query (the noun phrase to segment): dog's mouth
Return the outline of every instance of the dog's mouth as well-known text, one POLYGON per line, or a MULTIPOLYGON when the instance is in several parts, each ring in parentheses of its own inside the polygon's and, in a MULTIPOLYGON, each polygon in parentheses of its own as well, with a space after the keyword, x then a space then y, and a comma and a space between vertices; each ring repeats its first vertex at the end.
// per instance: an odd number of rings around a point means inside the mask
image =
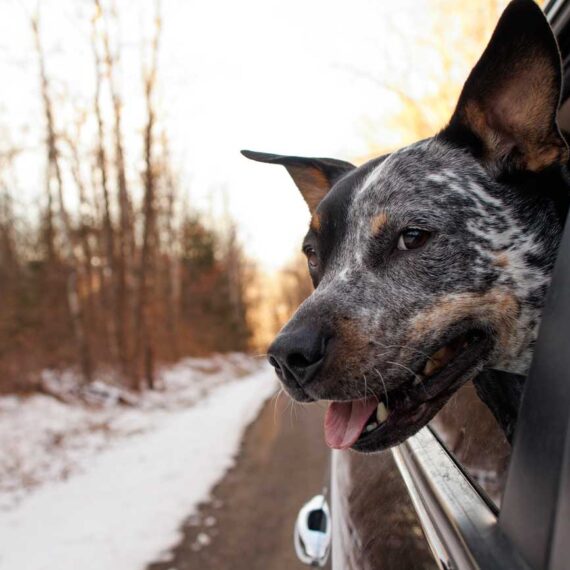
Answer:
POLYGON ((427 358, 419 362, 418 372, 410 372, 410 379, 404 382, 397 387, 371 398, 348 401, 334 401, 330 403, 325 420, 325 438, 329 447, 340 449, 352 448, 364 452, 379 451, 400 443, 426 425, 459 387, 477 373, 484 356, 491 351, 491 338, 480 330, 473 330, 454 337, 439 348, 427 358))

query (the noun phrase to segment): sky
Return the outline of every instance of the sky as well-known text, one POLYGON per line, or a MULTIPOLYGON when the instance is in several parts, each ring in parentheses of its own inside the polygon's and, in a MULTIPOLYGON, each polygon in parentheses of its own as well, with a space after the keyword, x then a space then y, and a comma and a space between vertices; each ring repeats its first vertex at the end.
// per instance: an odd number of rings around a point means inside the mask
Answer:
MULTIPOLYGON (((227 209, 236 220, 246 251, 268 269, 280 267, 298 250, 308 223, 308 210, 284 168, 250 162, 238 154, 241 148, 296 155, 327 156, 356 161, 369 152, 371 124, 380 126, 371 132, 377 146, 397 145, 397 135, 380 127, 397 106, 396 98, 369 79, 373 76, 389 82, 394 69, 426 65, 425 54, 409 40, 425 29, 429 16, 426 0, 352 0, 258 0, 224 1, 162 0, 163 31, 159 67, 159 120, 169 133, 174 164, 180 178, 186 202, 218 217, 227 209)), ((18 197, 24 207, 37 206, 43 188, 42 137, 43 118, 38 91, 37 65, 29 23, 36 1, 1 0, 0 4, 0 71, 4 79, 0 95, 0 145, 16 143, 25 149, 18 163, 18 197)), ((58 98, 75 104, 63 106, 59 120, 65 122, 79 104, 89 105, 94 82, 89 18, 92 13, 91 0, 41 0, 41 28, 53 90, 58 98)), ((154 2, 143 0, 117 0, 120 22, 121 61, 120 82, 124 100, 126 130, 137 135, 129 146, 136 167, 143 123, 141 89, 141 48, 151 32, 154 2)), ((424 88, 412 76, 408 77, 408 90, 424 88)), ((140 179, 136 170, 131 173, 132 186, 140 191, 140 179)))

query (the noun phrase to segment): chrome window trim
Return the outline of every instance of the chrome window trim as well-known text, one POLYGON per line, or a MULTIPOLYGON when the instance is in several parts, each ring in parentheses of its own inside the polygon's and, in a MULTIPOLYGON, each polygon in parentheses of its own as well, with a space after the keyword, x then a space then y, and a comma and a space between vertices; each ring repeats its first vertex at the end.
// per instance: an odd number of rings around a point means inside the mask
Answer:
POLYGON ((437 563, 442 570, 461 569, 530 569, 513 547, 499 526, 494 513, 429 428, 425 428, 392 451, 393 455, 407 488, 437 563))
POLYGON ((557 32, 565 25, 568 15, 568 9, 567 0, 550 0, 545 7, 544 10, 554 31, 557 32))
POLYGON ((570 17, 570 7, 568 4, 567 0, 550 0, 543 9, 553 30, 557 35, 566 26, 570 17))

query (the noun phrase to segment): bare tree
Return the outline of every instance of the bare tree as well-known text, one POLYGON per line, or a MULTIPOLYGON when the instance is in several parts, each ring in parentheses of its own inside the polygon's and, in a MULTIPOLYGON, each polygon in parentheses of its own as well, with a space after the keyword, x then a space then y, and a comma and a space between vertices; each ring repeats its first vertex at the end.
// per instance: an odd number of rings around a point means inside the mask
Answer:
MULTIPOLYGON (((85 113, 81 113, 75 125, 74 132, 64 137, 70 152, 70 163, 71 173, 79 194, 78 238, 82 253, 82 264, 78 270, 84 274, 85 289, 86 293, 85 298, 84 321, 91 323, 91 327, 86 327, 86 333, 91 339, 93 335, 93 326, 97 321, 97 311, 95 307, 95 280, 92 263, 93 253, 90 241, 90 235, 92 220, 88 218, 89 203, 86 186, 81 170, 81 158, 78 146, 81 138, 81 131, 86 118, 85 113)), ((76 255, 75 263, 80 262, 76 255)))
MULTIPOLYGON (((119 59, 119 51, 112 49, 108 22, 106 15, 103 11, 100 0, 94 0, 100 26, 99 34, 102 42, 103 56, 111 98, 113 113, 113 128, 112 135, 114 146, 114 153, 119 221, 116 233, 117 249, 115 253, 116 288, 116 300, 117 334, 119 358, 123 374, 133 376, 132 363, 132 348, 129 340, 132 330, 129 297, 129 277, 134 261, 135 242, 132 206, 127 183, 122 123, 122 99, 116 82, 116 70, 119 59)), ((113 4, 112 15, 116 19, 116 11, 113 4)))
POLYGON ((154 149, 154 132, 156 121, 156 112, 154 98, 156 84, 161 23, 159 8, 158 0, 156 6, 155 30, 151 43, 149 66, 143 66, 143 80, 147 119, 144 131, 144 171, 143 175, 144 187, 142 248, 139 269, 138 292, 138 303, 136 311, 136 371, 142 371, 147 385, 152 389, 155 385, 154 321, 153 290, 153 272, 155 260, 157 235, 156 220, 156 179, 154 149))
POLYGON ((171 355, 173 359, 177 359, 180 353, 178 343, 178 309, 180 290, 180 271, 178 237, 176 222, 177 183, 172 170, 169 142, 167 134, 164 130, 161 135, 161 152, 160 175, 164 192, 164 202, 161 230, 157 233, 164 236, 160 243, 163 256, 163 286, 164 290, 163 301, 165 313, 165 322, 167 335, 171 349, 171 355))
POLYGON ((114 357, 119 361, 123 374, 129 374, 129 351, 127 337, 127 313, 124 307, 125 298, 122 251, 117 252, 115 244, 115 233, 111 213, 111 201, 108 177, 108 161, 106 147, 105 125, 101 108, 101 101, 104 76, 109 74, 107 58, 100 55, 99 44, 108 45, 109 40, 106 30, 101 30, 102 8, 99 0, 94 0, 96 9, 92 24, 92 44, 95 66, 95 79, 94 112, 97 125, 97 142, 96 147, 97 165, 104 206, 104 242, 109 274, 109 286, 105 296, 109 301, 111 318, 109 324, 114 343, 112 343, 114 357), (107 67, 106 73, 103 66, 107 67))
MULTIPOLYGON (((90 348, 86 334, 81 299, 79 293, 79 285, 72 224, 64 200, 63 180, 58 147, 58 138, 56 130, 52 103, 45 63, 45 57, 41 41, 39 25, 39 14, 35 15, 31 21, 38 59, 41 91, 44 109, 46 134, 47 166, 46 182, 50 205, 54 193, 58 201, 60 219, 62 228, 64 249, 68 266, 67 289, 67 299, 69 311, 79 352, 81 370, 85 381, 92 381, 93 367, 90 348)), ((51 206, 49 210, 51 226, 51 206)))
MULTIPOLYGON (((382 74, 362 70, 357 67, 342 65, 350 74, 370 81, 385 93, 389 93, 399 103, 400 109, 391 113, 381 128, 373 120, 366 123, 366 136, 370 148, 364 160, 393 149, 377 135, 386 131, 400 134, 400 144, 405 145, 420 139, 432 136, 445 125, 452 113, 467 74, 479 57, 482 48, 489 39, 496 22, 509 0, 491 0, 476 3, 465 0, 431 0, 430 9, 433 16, 431 24, 426 23, 424 35, 413 37, 413 43, 418 46, 426 53, 432 54, 437 65, 424 66, 421 70, 411 56, 398 58, 397 63, 382 74), (430 87, 418 93, 411 88, 410 78, 418 78, 418 73, 422 74, 423 84, 430 87), (465 33, 457 33, 457 27, 465 29, 465 33)), ((395 31, 398 37, 402 32, 395 31)))
POLYGON ((0 391, 38 388, 38 372, 46 368, 59 369, 78 362, 82 381, 91 381, 96 371, 105 370, 134 388, 157 387, 156 364, 171 361, 185 355, 244 349, 250 340, 251 266, 246 259, 230 219, 220 221, 196 212, 182 212, 180 182, 173 166, 168 135, 158 120, 157 94, 161 24, 158 1, 151 41, 145 44, 141 93, 146 107, 143 135, 142 201, 133 203, 128 182, 127 130, 117 78, 120 50, 113 0, 90 0, 96 9, 91 38, 95 81, 87 104, 67 98, 61 105, 48 72, 52 57, 42 44, 39 17, 30 18, 37 53, 45 138, 45 189, 39 222, 20 214, 13 205, 19 184, 5 173, 11 156, 20 149, 4 142, 0 126, 0 371, 0 391))

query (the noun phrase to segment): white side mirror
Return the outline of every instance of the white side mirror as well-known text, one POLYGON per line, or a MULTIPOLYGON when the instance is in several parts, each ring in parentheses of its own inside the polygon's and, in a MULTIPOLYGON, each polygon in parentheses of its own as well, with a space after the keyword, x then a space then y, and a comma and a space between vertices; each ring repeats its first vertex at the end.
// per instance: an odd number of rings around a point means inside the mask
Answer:
POLYGON ((322 495, 316 495, 301 508, 296 521, 294 535, 294 543, 297 556, 301 562, 310 566, 317 567, 324 567, 329 557, 331 540, 331 531, 330 510, 326 498, 322 495))

